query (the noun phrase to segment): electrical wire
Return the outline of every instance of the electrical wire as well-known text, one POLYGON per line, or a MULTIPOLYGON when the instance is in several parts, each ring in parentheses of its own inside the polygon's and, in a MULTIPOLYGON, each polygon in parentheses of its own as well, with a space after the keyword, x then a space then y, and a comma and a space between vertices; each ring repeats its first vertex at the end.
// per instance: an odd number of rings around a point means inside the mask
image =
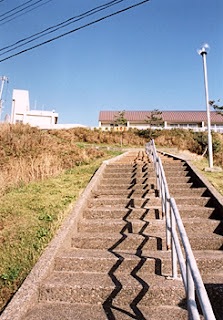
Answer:
MULTIPOLYGON (((0 15, 0 17, 1 17, 9 13, 10 13, 18 8, 19 8, 25 5, 26 4, 31 2, 35 0, 30 0, 26 2, 16 7, 15 7, 12 9, 0 15)), ((5 0, 1 0, 0 2, 4 1, 5 0)))
POLYGON ((124 1, 126 0, 114 0, 102 5, 101 5, 77 16, 70 18, 65 21, 58 24, 50 27, 44 30, 26 38, 18 41, 15 43, 6 47, 0 49, 0 52, 12 47, 12 49, 10 49, 0 54, 0 56, 1 56, 9 52, 16 50, 16 49, 34 41, 49 34, 53 33, 67 26, 83 19, 92 15, 108 8, 124 1), (32 39, 28 41, 25 41, 29 39, 32 39), (53 30, 51 31, 48 30, 53 30))
MULTIPOLYGON (((1 19, 0 18, 0 22, 5 20, 17 14, 18 13, 19 13, 27 9, 28 8, 29 8, 43 1, 46 1, 44 0, 38 0, 32 4, 30 4, 27 6, 21 9, 20 9, 17 11, 13 13, 12 13, 5 17, 1 19)), ((32 1, 33 0, 29 0, 28 2, 32 1)))
POLYGON ((151 0, 145 0, 138 3, 125 8, 110 14, 98 19, 88 23, 84 25, 69 31, 58 36, 50 39, 48 40, 31 47, 28 48, 9 56, 0 60, 0 62, 2 62, 12 58, 21 54, 29 51, 39 47, 56 40, 63 37, 80 30, 90 26, 97 23, 114 16, 127 11, 143 4, 151 0))
POLYGON ((28 10, 27 11, 17 15, 14 17, 10 19, 5 21, 5 22, 0 23, 0 26, 4 25, 13 20, 15 20, 15 19, 24 15, 27 14, 27 13, 37 9, 38 8, 48 3, 49 2, 54 1, 52 0, 47 0, 47 1, 41 4, 40 4, 33 8, 28 10))

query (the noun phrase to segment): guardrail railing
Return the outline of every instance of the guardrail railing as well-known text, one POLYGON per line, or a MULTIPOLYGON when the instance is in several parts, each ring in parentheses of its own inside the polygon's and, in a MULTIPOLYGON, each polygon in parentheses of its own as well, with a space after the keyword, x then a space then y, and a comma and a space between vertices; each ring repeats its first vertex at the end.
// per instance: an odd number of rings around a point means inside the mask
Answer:
POLYGON ((146 146, 145 150, 150 159, 154 163, 155 173, 156 171, 157 188, 162 204, 162 214, 166 221, 166 236, 167 250, 171 249, 172 271, 172 279, 178 279, 178 272, 177 263, 179 263, 182 278, 186 294, 188 315, 190 320, 199 320, 201 319, 199 314, 195 298, 195 290, 197 295, 205 320, 216 320, 203 282, 195 259, 178 209, 174 199, 170 197, 169 191, 164 171, 161 160, 157 153, 154 140, 151 140, 146 146), (182 247, 180 241, 181 239, 182 247))

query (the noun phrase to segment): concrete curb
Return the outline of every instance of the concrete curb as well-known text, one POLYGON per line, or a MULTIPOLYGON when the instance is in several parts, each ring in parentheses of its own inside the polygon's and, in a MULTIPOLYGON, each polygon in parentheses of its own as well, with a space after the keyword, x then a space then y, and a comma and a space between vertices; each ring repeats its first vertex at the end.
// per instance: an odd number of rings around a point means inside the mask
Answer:
POLYGON ((32 306, 36 304, 38 300, 38 291, 40 283, 43 279, 47 277, 48 273, 52 270, 54 260, 63 242, 67 237, 72 229, 72 233, 75 227, 76 228, 78 222, 85 207, 87 200, 91 193, 93 188, 96 187, 99 182, 105 168, 109 164, 123 157, 125 153, 109 160, 105 160, 95 174, 77 201, 69 215, 67 216, 62 225, 41 256, 29 274, 0 317, 0 320, 20 320, 32 306))
POLYGON ((219 205, 222 209, 223 211, 223 197, 215 188, 207 179, 207 178, 202 175, 202 174, 191 161, 186 158, 186 157, 174 155, 169 153, 157 150, 160 153, 164 155, 168 155, 173 157, 173 158, 185 161, 190 168, 201 182, 201 183, 205 185, 212 196, 215 198, 219 205))

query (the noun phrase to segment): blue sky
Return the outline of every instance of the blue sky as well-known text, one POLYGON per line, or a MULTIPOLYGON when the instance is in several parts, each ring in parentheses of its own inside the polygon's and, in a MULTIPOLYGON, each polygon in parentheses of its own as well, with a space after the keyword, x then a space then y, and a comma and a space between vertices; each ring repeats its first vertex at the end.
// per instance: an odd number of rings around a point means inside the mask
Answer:
MULTIPOLYGON (((91 126, 97 126, 99 110, 152 110, 156 108, 163 110, 205 110, 205 102, 202 58, 195 52, 202 42, 208 42, 211 48, 210 52, 207 56, 209 91, 210 99, 223 101, 223 24, 222 20, 223 8, 223 0, 152 0, 131 10, 86 28, 43 46, 0 63, 0 76, 4 75, 9 77, 9 84, 5 88, 3 96, 5 106, 2 118, 11 110, 12 89, 18 89, 29 90, 31 109, 36 104, 38 109, 50 110, 55 109, 59 114, 59 123, 79 123, 91 126)), ((0 26, 1 31, 0 48, 40 31, 48 27, 109 1, 95 0, 52 0, 44 5, 12 21, 0 26)), ((70 26, 55 35, 65 32, 102 16, 136 3, 141 0, 124 0, 120 4, 70 26)), ((25 0, 14 1, 4 0, 0 5, 0 14, 26 2, 25 0)), ((39 39, 35 44, 48 38, 39 39)))

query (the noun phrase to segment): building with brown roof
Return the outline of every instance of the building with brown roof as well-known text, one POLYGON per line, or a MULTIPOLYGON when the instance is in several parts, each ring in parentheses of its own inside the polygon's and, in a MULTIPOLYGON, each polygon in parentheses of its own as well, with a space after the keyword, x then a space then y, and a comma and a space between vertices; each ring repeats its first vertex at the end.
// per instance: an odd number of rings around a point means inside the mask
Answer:
MULTIPOLYGON (((154 129, 159 128, 170 129, 175 128, 192 129, 196 131, 203 131, 207 130, 207 115, 206 111, 162 111, 162 114, 158 115, 157 117, 161 118, 158 125, 153 123, 151 126, 154 129)), ((119 111, 100 111, 99 116, 99 127, 103 130, 111 130, 111 128, 115 128, 115 130, 127 130, 130 128, 145 129, 149 128, 150 124, 148 120, 151 116, 151 111, 125 111, 124 117, 127 121, 127 126, 119 125, 114 121, 118 117, 119 111)), ((211 129, 217 132, 223 132, 223 116, 214 111, 210 111, 211 123, 211 129)))

